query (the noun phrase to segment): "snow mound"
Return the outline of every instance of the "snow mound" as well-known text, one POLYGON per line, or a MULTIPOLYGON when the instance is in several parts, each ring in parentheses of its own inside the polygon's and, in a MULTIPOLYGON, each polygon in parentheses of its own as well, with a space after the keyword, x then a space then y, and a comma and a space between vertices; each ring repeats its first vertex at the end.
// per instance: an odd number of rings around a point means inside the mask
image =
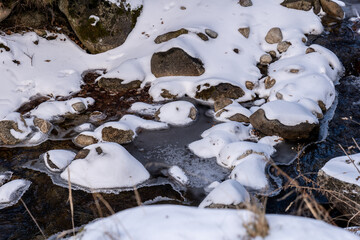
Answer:
POLYGON ((174 125, 186 125, 190 123, 196 119, 197 111, 195 107, 192 103, 185 101, 174 101, 176 102, 172 102, 165 104, 161 107, 159 109, 155 114, 157 119, 163 122, 174 125))
POLYGON ((76 153, 73 152, 68 150, 51 150, 47 152, 43 156, 46 167, 51 171, 55 172, 59 172, 69 165, 74 158, 76 154, 76 153))
POLYGON ((9 182, 1 186, 0 187, 0 209, 11 206, 17 203, 24 193, 27 191, 31 184, 31 182, 27 180, 20 179, 16 179, 9 182))

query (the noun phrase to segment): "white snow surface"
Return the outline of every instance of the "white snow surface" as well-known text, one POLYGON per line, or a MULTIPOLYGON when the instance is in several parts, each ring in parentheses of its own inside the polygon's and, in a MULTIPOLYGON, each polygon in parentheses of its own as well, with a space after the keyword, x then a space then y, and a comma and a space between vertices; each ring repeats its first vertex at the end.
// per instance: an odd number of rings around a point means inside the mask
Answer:
POLYGON ((21 179, 18 179, 8 182, 0 187, 0 209, 16 204, 21 197, 28 189, 31 183, 30 181, 21 179))
POLYGON ((350 159, 346 156, 337 157, 332 159, 328 161, 322 169, 326 174, 339 180, 342 181, 360 186, 360 174, 356 168, 357 167, 359 170, 360 158, 360 153, 357 154, 349 155, 350 159), (350 162, 353 160, 354 164, 350 162), (356 166, 355 168, 354 163, 356 166))
POLYGON ((79 159, 72 161, 70 165, 60 174, 61 178, 67 181, 70 178, 71 183, 85 187, 95 191, 98 189, 114 188, 133 187, 149 179, 150 175, 141 163, 136 159, 124 148, 120 145, 115 143, 99 143, 88 146, 84 148, 90 150, 89 154, 83 159, 79 159), (103 153, 99 153, 96 149, 100 147, 103 153))
POLYGON ((269 102, 261 106, 265 113, 266 118, 270 120, 279 120, 279 122, 287 126, 295 126, 301 123, 319 124, 318 120, 309 109, 306 108, 302 105, 298 103, 285 101, 281 100, 274 100, 276 101, 269 102))
POLYGON ((237 181, 229 179, 221 183, 213 189, 201 203, 200 202, 199 208, 204 208, 210 206, 211 204, 232 205, 237 205, 241 203, 245 203, 245 204, 250 202, 250 196, 246 189, 237 181))
POLYGON ((133 103, 128 111, 144 115, 154 115, 155 113, 162 105, 156 104, 149 104, 141 102, 137 102, 133 103))
POLYGON ((270 28, 279 27, 282 31, 284 40, 293 43, 286 53, 279 54, 280 60, 269 65, 270 74, 277 82, 274 87, 278 91, 282 91, 287 99, 298 99, 305 96, 314 100, 322 99, 328 108, 333 99, 331 81, 337 80, 342 71, 342 66, 331 52, 319 46, 312 46, 317 52, 305 55, 306 46, 301 40, 306 33, 318 34, 323 31, 320 18, 311 11, 300 11, 283 7, 278 0, 253 0, 253 7, 241 7, 236 0, 225 0, 220 2, 216 0, 197 0, 169 1, 164 0, 126 0, 134 8, 144 5, 135 27, 122 46, 101 54, 93 55, 88 54, 63 35, 59 35, 55 40, 49 41, 32 33, 5 35, 0 35, 0 43, 9 47, 11 51, 3 51, 0 55, 0 74, 3 80, 0 92, 0 119, 13 112, 31 97, 37 94, 55 96, 65 96, 80 90, 81 74, 87 69, 106 69, 106 76, 117 77, 125 81, 142 80, 144 85, 151 84, 150 93, 155 100, 164 100, 161 94, 163 89, 167 89, 170 93, 181 97, 187 94, 190 98, 195 96, 197 86, 207 83, 214 85, 225 82, 241 87, 246 94, 238 100, 243 101, 251 100, 257 91, 267 98, 272 90, 257 89, 249 90, 244 87, 247 80, 257 84, 261 74, 256 65, 261 55, 270 50, 276 50, 277 44, 266 44, 265 37, 270 28), (206 70, 204 74, 198 77, 177 76, 156 78, 151 72, 150 63, 153 52, 164 51, 174 47, 180 47, 192 56, 201 59, 206 70), (154 39, 159 35, 183 28, 188 29, 190 33, 160 44, 155 44, 154 39), (302 67, 302 73, 294 75, 293 79, 285 80, 290 76, 281 69, 288 69, 294 62, 302 67), (218 37, 205 42, 195 34, 210 29, 218 33, 218 37), (250 38, 243 37, 237 30, 241 27, 250 27, 250 38), (295 92, 287 84, 293 84, 301 90, 295 92), (294 79, 301 79, 308 82, 303 84, 294 79), (234 47, 240 50, 238 54, 233 51, 234 47), (279 77, 272 71, 278 69, 279 77), (317 88, 319 83, 323 88, 317 88), (16 65, 15 60, 21 63, 16 65))
MULTIPOLYGON (((158 205, 156 206, 145 206, 128 209, 86 225, 83 231, 70 239, 93 240, 117 239, 130 240, 134 239, 139 240, 186 240, 195 239, 199 240, 246 239, 247 236, 245 226, 253 221, 255 217, 252 212, 245 210, 215 209, 206 209, 182 206, 170 205, 158 205)), ((330 240, 359 240, 357 236, 343 229, 330 225, 318 220, 294 216, 286 215, 267 214, 266 218, 269 225, 269 235, 264 238, 264 240, 301 240, 305 239, 330 240)))
POLYGON ((234 101, 233 103, 229 105, 215 113, 215 117, 216 120, 225 122, 228 121, 232 121, 228 119, 236 114, 240 114, 245 116, 245 117, 249 118, 252 113, 252 112, 238 103, 234 101), (219 115, 221 116, 216 116, 216 114, 220 112, 220 111, 223 112, 219 115))
POLYGON ((173 101, 175 102, 170 102, 165 104, 159 108, 159 112, 158 117, 160 121, 173 125, 179 125, 177 126, 186 125, 194 121, 194 120, 190 118, 190 112, 192 108, 196 109, 194 105, 191 103, 187 101, 173 101))
POLYGON ((186 185, 189 181, 189 180, 184 171, 184 170, 177 166, 171 166, 168 171, 170 176, 183 185, 186 185))
POLYGON ((47 168, 51 171, 55 172, 59 172, 69 165, 76 155, 77 154, 72 151, 66 150, 49 150, 51 151, 47 151, 44 155, 44 161, 47 168), (52 164, 56 166, 54 168, 52 164))

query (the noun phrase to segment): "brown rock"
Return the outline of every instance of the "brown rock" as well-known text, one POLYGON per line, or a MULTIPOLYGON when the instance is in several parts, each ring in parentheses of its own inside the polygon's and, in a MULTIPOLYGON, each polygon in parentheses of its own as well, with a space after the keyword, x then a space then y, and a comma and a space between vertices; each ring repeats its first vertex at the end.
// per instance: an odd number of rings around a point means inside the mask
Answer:
POLYGON ((170 32, 160 35, 159 36, 155 38, 154 42, 157 44, 159 44, 170 40, 179 37, 180 35, 187 34, 188 34, 188 30, 182 28, 178 30, 170 32))
POLYGON ((265 65, 267 65, 271 63, 272 61, 272 57, 268 54, 263 54, 260 58, 260 64, 265 65))
POLYGON ((250 0, 239 0, 239 4, 243 7, 249 7, 253 5, 252 1, 250 0))
POLYGON ((340 6, 336 3, 330 0, 320 0, 321 5, 324 12, 328 15, 335 18, 339 19, 343 19, 344 17, 344 12, 340 6))
POLYGON ((197 116, 197 109, 195 107, 191 107, 188 117, 193 120, 195 120, 197 116))
POLYGON ((52 124, 48 121, 40 118, 35 117, 37 118, 34 118, 33 122, 36 127, 38 127, 41 132, 45 134, 49 133, 52 128, 52 124))
POLYGON ((272 50, 268 52, 273 59, 275 59, 277 55, 275 51, 272 50))
MULTIPOLYGON (((2 5, 0 7, 0 22, 7 18, 18 3, 18 1, 9 1, 11 2, 7 4, 6 2, 2 3, 2 5)), ((7 2, 9 2, 8 0, 7 2)))
POLYGON ((319 127, 317 124, 303 123, 293 126, 287 126, 281 123, 277 120, 270 120, 266 118, 265 113, 263 109, 259 109, 250 116, 250 122, 254 128, 265 134, 270 136, 274 135, 279 136, 285 139, 292 140, 307 139, 311 137, 317 136, 317 134, 319 127))
POLYGON ((94 144, 98 142, 98 140, 92 136, 81 134, 80 134, 74 139, 74 143, 78 145, 83 147, 94 144))
POLYGON ((250 90, 252 90, 254 88, 255 84, 254 83, 250 81, 246 81, 245 84, 246 88, 250 90))
POLYGON ((246 38, 248 38, 250 33, 250 28, 248 27, 244 28, 239 28, 238 31, 246 38))
POLYGON ((265 89, 269 89, 273 87, 275 85, 276 81, 275 79, 270 79, 272 78, 268 76, 268 78, 267 76, 264 81, 265 87, 265 89))
POLYGON ((81 113, 83 112, 87 109, 86 105, 82 102, 79 102, 75 103, 71 105, 74 110, 79 113, 81 113))
POLYGON ((277 49, 279 53, 281 53, 286 52, 291 45, 292 45, 291 42, 285 41, 280 42, 277 46, 277 49))
POLYGON ((111 127, 106 127, 102 129, 102 139, 105 141, 110 142, 114 142, 120 144, 124 144, 129 143, 133 141, 134 133, 132 130, 124 130, 111 127))
POLYGON ((308 11, 313 7, 313 0, 285 0, 285 1, 280 4, 284 6, 286 6, 285 7, 299 10, 308 11))
POLYGON ((172 48, 165 52, 160 52, 154 53, 151 59, 151 71, 157 78, 161 77, 170 76, 198 76, 202 75, 205 71, 203 64, 200 59, 194 58, 189 55, 183 50, 179 48, 172 48))
POLYGON ((319 14, 321 10, 321 7, 320 0, 314 0, 313 3, 313 10, 315 14, 319 14))
POLYGON ((242 114, 238 113, 235 114, 227 119, 229 119, 229 120, 238 122, 242 122, 249 123, 250 121, 248 117, 242 114))
POLYGON ((233 101, 231 99, 227 98, 218 98, 214 103, 214 111, 217 112, 220 110, 233 103, 233 101))
POLYGON ((312 48, 310 47, 306 49, 306 54, 308 54, 311 53, 316 51, 312 48))
POLYGON ((282 41, 283 37, 282 33, 280 28, 276 27, 274 27, 269 30, 265 38, 266 42, 270 44, 280 43, 282 41))
POLYGON ((78 159, 82 159, 86 158, 90 151, 89 149, 81 149, 76 155, 74 159, 74 160, 78 159))
POLYGON ((123 80, 122 79, 114 78, 101 78, 98 82, 99 87, 103 88, 108 91, 120 93, 125 93, 131 90, 135 89, 140 88, 141 84, 141 82, 140 80, 136 80, 128 83, 126 84, 122 84, 123 80))
POLYGON ((21 131, 18 127, 17 123, 13 122, 15 121, 6 120, 2 120, 4 121, 0 121, 0 139, 4 145, 14 145, 20 142, 20 140, 15 138, 11 133, 11 130, 14 130, 18 132, 22 132, 21 131))
POLYGON ((221 83, 215 86, 210 86, 209 84, 205 85, 207 88, 203 90, 200 91, 201 87, 201 85, 196 86, 198 90, 196 93, 195 98, 203 100, 207 100, 211 99, 215 101, 220 98, 224 98, 237 99, 243 96, 244 96, 245 92, 239 87, 228 83, 221 83))
POLYGON ((208 36, 203 33, 199 32, 201 33, 197 33, 198 38, 199 37, 204 41, 208 41, 209 40, 208 36))
POLYGON ((162 89, 162 94, 161 92, 160 96, 166 99, 176 99, 178 95, 174 95, 170 93, 167 89, 162 89))
POLYGON ((360 224, 360 216, 358 213, 360 209, 360 188, 358 185, 342 181, 327 174, 321 169, 318 174, 317 182, 321 189, 327 189, 324 192, 330 203, 334 205, 342 214, 350 219, 353 224, 358 225, 360 224))

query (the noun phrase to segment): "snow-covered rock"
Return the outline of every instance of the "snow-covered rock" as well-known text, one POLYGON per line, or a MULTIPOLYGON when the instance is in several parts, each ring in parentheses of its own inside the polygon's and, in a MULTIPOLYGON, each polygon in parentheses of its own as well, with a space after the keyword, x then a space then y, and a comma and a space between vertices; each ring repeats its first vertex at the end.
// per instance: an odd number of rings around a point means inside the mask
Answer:
POLYGON ((155 118, 160 121, 170 124, 175 125, 186 125, 192 122, 196 119, 197 115, 197 110, 193 104, 189 102, 185 101, 176 101, 165 104, 159 108, 155 114, 155 118))
POLYGON ((91 190, 111 188, 133 187, 147 180, 150 176, 148 172, 140 162, 127 152, 127 150, 120 145, 115 143, 97 143, 84 148, 89 150, 89 152, 85 158, 72 161, 70 165, 61 173, 61 178, 67 181, 70 179, 71 183, 85 187, 91 190))
POLYGON ((0 187, 0 209, 16 204, 18 201, 22 196, 28 189, 31 184, 31 182, 27 180, 19 179, 18 179, 8 182, 0 187))
POLYGON ((45 153, 43 157, 46 167, 51 171, 55 172, 59 172, 69 165, 74 158, 76 154, 72 151, 66 150, 50 150, 45 153))

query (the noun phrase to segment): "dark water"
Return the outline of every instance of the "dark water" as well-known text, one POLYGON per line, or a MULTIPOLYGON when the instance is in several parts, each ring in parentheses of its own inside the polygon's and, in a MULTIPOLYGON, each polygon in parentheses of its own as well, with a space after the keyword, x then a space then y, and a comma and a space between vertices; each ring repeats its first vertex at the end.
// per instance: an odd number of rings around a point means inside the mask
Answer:
MULTIPOLYGON (((167 130, 153 132, 149 131, 142 132, 133 143, 125 147, 148 168, 153 177, 167 178, 166 169, 172 165, 178 165, 186 171, 191 179, 192 185, 188 188, 174 190, 175 183, 149 187, 139 188, 139 194, 143 202, 150 202, 157 197, 162 196, 158 203, 164 202, 178 204, 197 205, 205 195, 201 187, 215 180, 227 177, 228 172, 217 165, 214 159, 200 159, 193 155, 186 148, 187 143, 200 139, 200 134, 215 123, 205 115, 206 107, 199 108, 201 117, 192 125, 185 127, 173 127, 167 130)), ((353 32, 353 24, 349 22, 333 24, 323 36, 309 36, 309 44, 316 43, 325 46, 337 54, 346 67, 346 76, 340 80, 340 85, 336 86, 338 93, 338 105, 332 120, 329 124, 329 134, 325 141, 307 147, 301 158, 290 165, 280 167, 293 178, 297 176, 300 171, 316 181, 316 173, 329 159, 343 154, 338 144, 346 148, 354 145, 352 138, 360 143, 360 37, 353 32)), ((0 148, 0 171, 7 170, 14 171, 14 178, 24 178, 32 181, 32 185, 22 198, 47 236, 66 229, 71 229, 71 221, 70 208, 68 200, 68 189, 54 185, 49 176, 43 173, 20 167, 31 159, 36 159, 43 153, 52 149, 65 149, 80 150, 70 141, 49 141, 38 146, 30 148, 0 148)), ((0 239, 40 239, 41 235, 23 205, 19 203, 11 207, 0 210, 0 239)), ((82 191, 73 191, 74 215, 75 225, 80 226, 102 215, 107 217, 110 213, 102 204, 100 212, 96 207, 93 196, 82 191)), ((102 194, 115 212, 138 205, 133 191, 127 191, 116 194, 102 194)), ((283 191, 278 196, 268 199, 267 212, 272 213, 284 213, 288 205, 296 198, 296 193, 283 198, 289 191, 283 191)), ((277 159, 287 159, 295 154, 294 150, 289 151, 289 146, 285 146, 278 154, 277 159)), ((296 214, 296 203, 286 213, 296 214)), ((326 205, 326 198, 317 194, 318 200, 326 205)), ((299 183, 306 185, 300 178, 299 183)))

